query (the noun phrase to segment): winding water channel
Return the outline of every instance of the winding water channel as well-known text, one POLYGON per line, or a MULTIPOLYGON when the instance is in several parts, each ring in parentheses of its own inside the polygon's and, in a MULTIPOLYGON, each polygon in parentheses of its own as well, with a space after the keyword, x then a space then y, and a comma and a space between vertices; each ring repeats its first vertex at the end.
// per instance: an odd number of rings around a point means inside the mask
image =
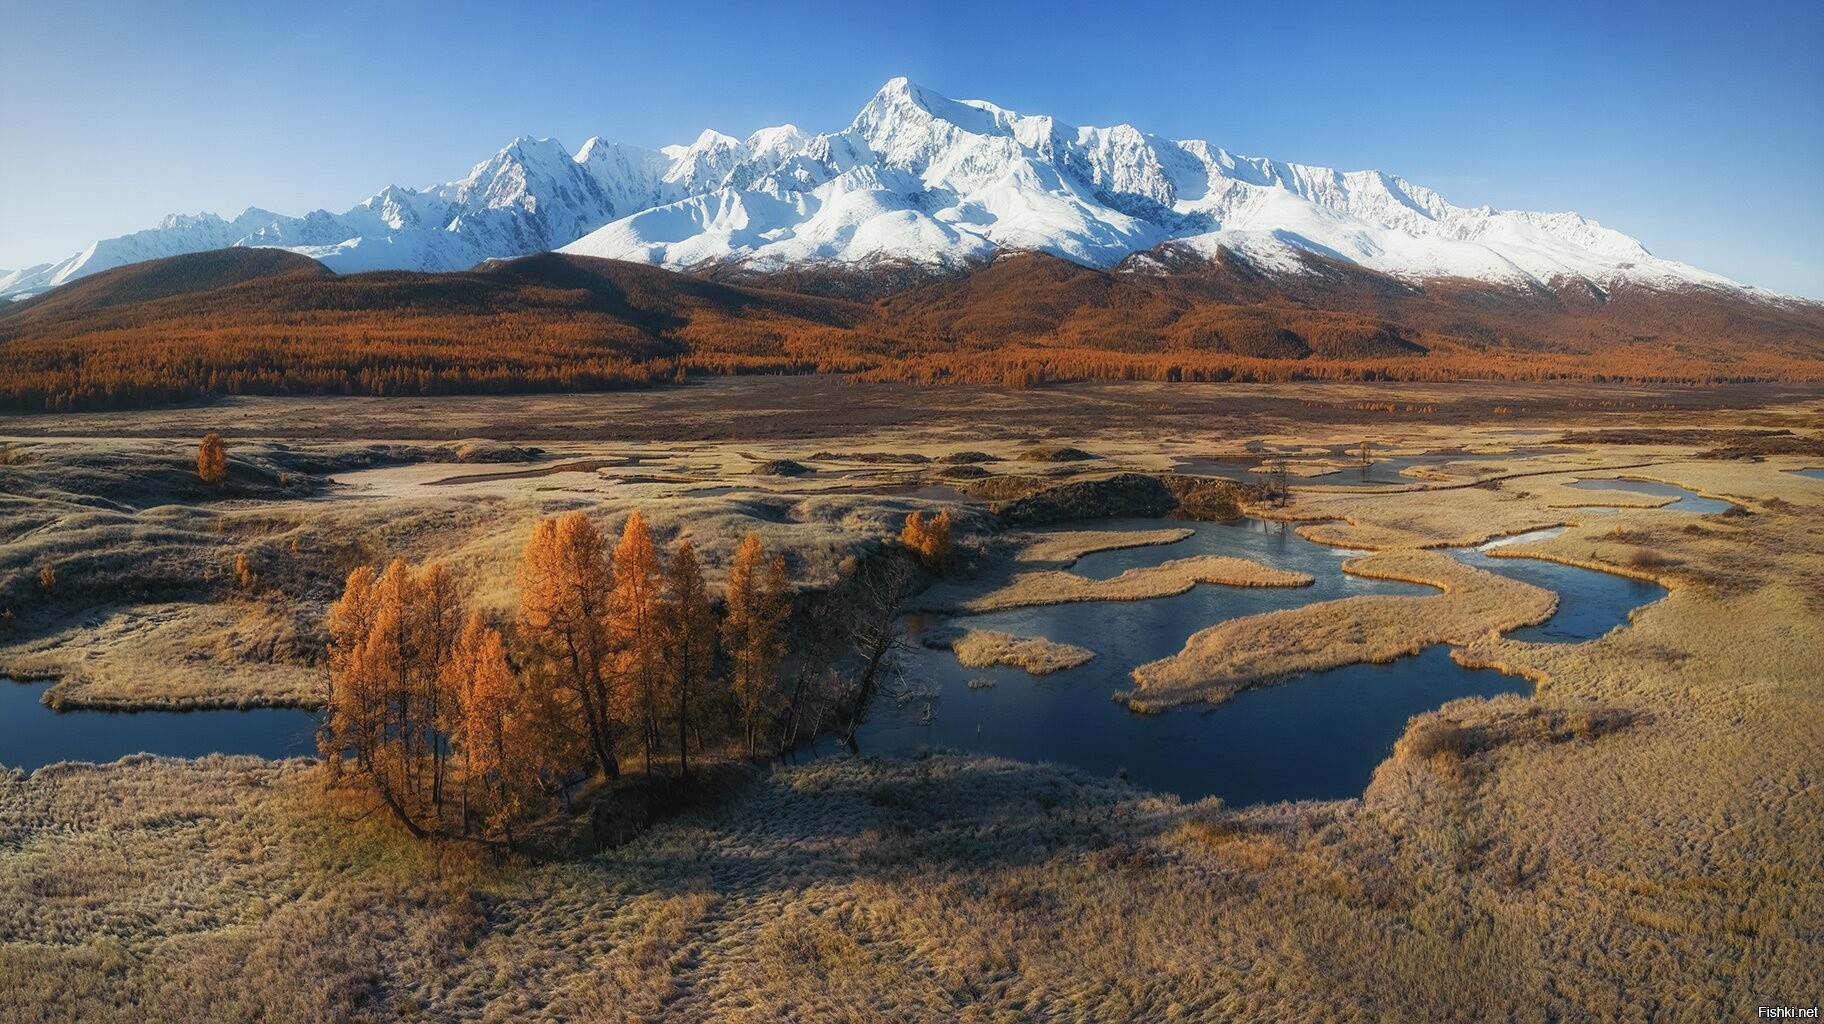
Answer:
POLYGON ((1692 491, 1675 485, 1655 481, 1632 479, 1599 478, 1578 480, 1568 486, 1579 489, 1629 492, 1654 497, 1671 497, 1677 499, 1659 508, 1701 514, 1720 513, 1733 507, 1732 503, 1723 500, 1703 497, 1692 491))
MULTIPOLYGON (((1252 520, 1194 525, 1195 536, 1176 544, 1099 553, 1084 557, 1073 570, 1096 578, 1193 554, 1233 554, 1316 575, 1314 586, 1294 589, 1199 586, 1186 594, 1154 601, 1086 603, 1027 608, 967 617, 967 625, 1077 644, 1095 650, 1098 658, 1079 668, 1036 678, 1015 667, 965 669, 949 651, 920 649, 906 665, 907 676, 937 690, 934 714, 917 702, 881 712, 859 737, 865 751, 901 755, 942 748, 1064 763, 1100 774, 1122 772, 1142 786, 1194 798, 1214 794, 1235 805, 1291 799, 1331 799, 1358 795, 1411 717, 1461 697, 1530 692, 1524 678, 1460 667, 1442 644, 1389 664, 1350 666, 1244 692, 1222 705, 1185 707, 1157 715, 1132 714, 1110 700, 1111 692, 1130 687, 1129 672, 1139 664, 1177 652, 1191 633, 1221 620, 1356 594, 1428 594, 1431 588, 1349 576, 1340 567, 1354 553, 1305 541, 1287 525, 1252 520)), ((1601 636, 1665 593, 1657 584, 1535 559, 1493 557, 1496 545, 1450 552, 1469 564, 1551 589, 1561 596, 1551 620, 1510 634, 1531 642, 1577 642, 1601 636)), ((1156 520, 1098 524, 1113 529, 1153 529, 1156 520)))

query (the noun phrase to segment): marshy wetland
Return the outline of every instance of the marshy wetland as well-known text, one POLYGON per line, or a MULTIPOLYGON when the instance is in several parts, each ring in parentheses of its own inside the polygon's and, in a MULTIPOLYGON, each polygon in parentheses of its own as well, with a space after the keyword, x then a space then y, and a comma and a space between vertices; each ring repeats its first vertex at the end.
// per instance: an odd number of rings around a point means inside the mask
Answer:
POLYGON ((1824 679, 1824 481, 1815 474, 1824 397, 1798 389, 1673 391, 1592 386, 1091 386, 1026 393, 955 389, 901 393, 806 377, 623 395, 427 400, 240 400, 146 414, 8 418, 0 474, 1 675, 1 709, 0 846, 0 1020, 167 1019, 1264 1019, 1370 1018, 1719 1019, 1814 992, 1824 906, 1824 679), (442 559, 481 609, 510 618, 516 560, 539 517, 579 509, 610 526, 638 507, 663 541, 689 536, 718 588, 740 537, 756 531, 807 591, 894 549, 908 513, 952 510, 958 564, 911 596, 900 703, 884 702, 859 731, 860 757, 823 738, 793 766, 755 766, 606 849, 502 857, 471 844, 422 842, 328 792, 293 730, 324 699, 323 616, 350 568, 397 556, 442 559), (1284 498, 1249 489, 1222 520, 1182 475, 1226 454, 1344 461, 1367 440, 1372 466, 1289 478, 1284 498), (227 434, 231 483, 215 492, 194 481, 196 436, 227 434), (175 757, 115 759, 139 743, 175 757))
MULTIPOLYGON (((1421 584, 1349 575, 1342 563, 1359 552, 1317 545, 1298 536, 1290 523, 1248 518, 1195 525, 1182 541, 1099 551, 1081 557, 1068 571, 1095 581, 1192 555, 1241 556, 1313 577, 1310 586, 1281 588, 1202 585, 1181 594, 1119 604, 1075 601, 944 618, 921 613, 911 625, 915 643, 927 633, 948 630, 989 631, 1071 644, 1095 654, 1087 663, 1040 673, 1017 664, 967 665, 949 650, 922 650, 904 669, 925 691, 879 717, 862 732, 863 750, 903 756, 945 749, 1062 764, 1105 775, 1119 773, 1140 786, 1193 799, 1216 795, 1232 806, 1279 800, 1337 799, 1358 795, 1412 718, 1457 698, 1531 692, 1528 680, 1458 665, 1444 644, 1383 664, 1352 664, 1239 694, 1221 705, 1183 708, 1156 715, 1134 713, 1109 698, 1131 686, 1135 667, 1175 654, 1192 633, 1218 622, 1350 596, 1437 594, 1421 584)), ((1507 632, 1511 638, 1535 642, 1582 642, 1626 624, 1634 611, 1664 596, 1667 590, 1649 581, 1536 559, 1492 556, 1486 546, 1448 551, 1458 561, 1553 592, 1559 600, 1549 619, 1507 632)), ((1099 530, 1152 531, 1164 523, 1133 520, 1094 524, 1099 530)), ((1497 550, 1554 530, 1493 543, 1497 550)))

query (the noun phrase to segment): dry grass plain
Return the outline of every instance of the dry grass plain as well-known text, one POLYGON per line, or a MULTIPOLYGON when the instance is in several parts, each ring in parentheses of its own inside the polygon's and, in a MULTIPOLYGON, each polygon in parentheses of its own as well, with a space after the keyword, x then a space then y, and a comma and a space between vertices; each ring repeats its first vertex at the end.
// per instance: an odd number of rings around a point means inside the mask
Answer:
MULTIPOLYGON (((1626 627, 1583 645, 1522 644, 1465 624, 1456 658, 1536 679, 1535 697, 1459 701, 1417 719, 1359 800, 1232 808, 1141 792, 1116 779, 986 758, 830 759, 767 775, 727 801, 682 813, 616 850, 564 863, 495 862, 468 847, 412 843, 369 808, 329 803, 310 762, 145 759, 0 774, 0 1022, 155 1020, 1672 1020, 1752 1019, 1755 1005, 1816 1002, 1824 932, 1824 482, 1790 472, 1824 460, 1778 455, 1757 462, 1698 460, 1708 441, 1570 446, 1572 453, 1450 467, 1391 494, 1297 485, 1284 515, 1306 535, 1415 572, 1434 571, 1432 548, 1564 524, 1561 535, 1508 549, 1657 579, 1671 590, 1626 627), (1740 504, 1744 515, 1592 507, 1603 495, 1562 485, 1622 467, 1740 504)), ((551 463, 638 456, 637 465, 431 486, 410 474, 491 472, 305 436, 297 402, 245 402, 150 417, 124 439, 114 417, 6 420, 0 433, 63 433, 10 442, 0 475, 0 579, 15 615, 0 664, 60 672, 68 703, 203 705, 295 700, 312 660, 314 615, 349 560, 441 554, 494 602, 532 519, 577 506, 610 520, 639 504, 666 537, 688 530, 718 567, 742 531, 756 527, 812 576, 894 534, 906 511, 939 500, 884 492, 938 481, 935 465, 817 463, 817 450, 992 454, 989 472, 1013 473, 1025 445, 1066 441, 1100 456, 1067 471, 1085 477, 1255 446, 1523 447, 1584 427, 1817 427, 1817 395, 1769 394, 1732 406, 1699 393, 1633 394, 1634 407, 1552 405, 1471 425, 1348 409, 1356 390, 1291 389, 1289 402, 1328 402, 1300 426, 1294 415, 1197 419, 1106 415, 1157 390, 1054 395, 1049 418, 1025 408, 865 423, 875 398, 845 404, 827 436, 806 436, 798 396, 741 428, 681 415, 670 437, 519 434, 551 463), (228 418, 236 491, 200 494, 182 480, 190 436, 228 418), (751 465, 789 457, 817 470, 803 477, 754 477, 751 465), (228 567, 251 551, 259 577, 243 588, 228 567), (45 559, 60 567, 52 595, 31 584, 45 559)), ((1061 571, 1096 538, 1059 539, 1023 564, 983 510, 964 518, 979 583, 1013 571, 1061 571)), ((345 407, 377 437, 449 414, 453 438, 487 434, 484 399, 410 403, 395 414, 363 399, 345 407)), ((1378 390, 1384 402, 1424 407, 1417 387, 1378 390)), ((1207 389, 1211 404, 1256 402, 1255 391, 1207 389)), ((535 398, 516 423, 565 420, 535 398)), ((601 411, 621 395, 551 398, 601 411)), ((1477 391, 1426 390, 1434 409, 1477 391)), ((652 414, 654 396, 637 395, 624 422, 652 414)))

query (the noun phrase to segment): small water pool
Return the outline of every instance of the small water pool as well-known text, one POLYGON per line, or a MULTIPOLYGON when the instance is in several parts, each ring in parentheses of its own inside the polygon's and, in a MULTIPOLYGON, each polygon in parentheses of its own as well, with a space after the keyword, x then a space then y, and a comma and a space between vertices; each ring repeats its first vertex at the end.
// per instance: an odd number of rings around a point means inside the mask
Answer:
POLYGON ((213 753, 257 755, 273 759, 315 755, 319 713, 295 709, 216 710, 181 712, 52 711, 40 702, 48 683, 21 683, 0 676, 0 766, 31 771, 48 764, 64 761, 110 762, 131 754, 148 753, 179 757, 202 757, 213 753))
POLYGON ((1824 479, 1824 467, 1814 467, 1812 468, 1805 468, 1792 471, 1797 475, 1817 479, 1824 479))
POLYGON ((1585 478, 1576 481, 1568 486, 1579 489, 1618 491, 1661 497, 1673 497, 1678 499, 1659 508, 1702 514, 1711 514, 1726 511, 1734 507, 1733 503, 1704 497, 1686 488, 1656 481, 1611 478, 1603 479, 1585 478))

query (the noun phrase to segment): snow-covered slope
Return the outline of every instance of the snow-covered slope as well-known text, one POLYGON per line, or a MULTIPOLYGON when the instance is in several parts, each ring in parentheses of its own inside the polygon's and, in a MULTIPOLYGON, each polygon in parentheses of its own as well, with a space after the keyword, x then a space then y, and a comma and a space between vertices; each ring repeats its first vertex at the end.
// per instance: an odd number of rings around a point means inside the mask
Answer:
POLYGON ((99 242, 59 262, 16 271, 0 280, 0 296, 21 297, 106 269, 148 259, 234 246, 280 247, 314 257, 341 273, 378 269, 461 270, 489 258, 517 256, 557 248, 620 216, 677 198, 679 193, 663 180, 672 163, 657 152, 590 139, 575 156, 554 140, 520 138, 458 180, 421 190, 392 185, 342 215, 319 210, 298 218, 252 208, 230 221, 212 214, 169 216, 155 228, 99 242))
MULTIPOLYGON (((942 264, 971 260, 1002 249, 1033 249, 1103 267, 1169 240, 1209 254, 1228 248, 1272 269, 1297 272, 1307 251, 1404 277, 1461 276, 1517 285, 1579 279, 1605 286, 1619 279, 1739 288, 1723 277, 1650 255, 1637 241, 1572 214, 1540 214, 1454 207, 1430 190, 1377 171, 1349 172, 1236 156, 1202 141, 1169 141, 1128 126, 1081 128, 975 101, 954 101, 897 78, 886 85, 842 132, 808 137, 790 128, 791 145, 761 147, 716 135, 718 181, 701 172, 692 179, 699 194, 613 222, 566 247, 563 251, 683 267, 739 259, 759 269, 817 261, 857 262, 881 257, 942 264)), ((708 134, 689 150, 700 163, 710 144, 708 134)))
POLYGON ((791 125, 757 131, 743 140, 706 130, 693 143, 656 152, 591 139, 573 155, 555 141, 520 138, 459 180, 421 190, 391 186, 344 214, 317 211, 300 218, 251 209, 231 221, 211 215, 169 217, 157 228, 96 243, 64 261, 0 275, 0 296, 30 294, 95 271, 144 259, 234 245, 282 247, 318 258, 338 272, 390 268, 448 270, 549 249, 683 268, 736 261, 761 270, 823 262, 901 261, 938 266, 969 264, 1004 250, 1036 250, 1104 267, 1168 241, 1208 254, 1227 249, 1267 269, 1299 274, 1311 252, 1413 280, 1450 275, 1518 285, 1587 281, 1603 288, 1624 279, 1668 287, 1699 285, 1770 296, 1687 265, 1654 257, 1633 239, 1571 213, 1544 214, 1453 206, 1429 189, 1377 171, 1346 172, 1234 155, 1202 141, 1170 141, 1127 126, 1082 128, 978 101, 955 101, 894 78, 841 131, 812 136, 791 125))

